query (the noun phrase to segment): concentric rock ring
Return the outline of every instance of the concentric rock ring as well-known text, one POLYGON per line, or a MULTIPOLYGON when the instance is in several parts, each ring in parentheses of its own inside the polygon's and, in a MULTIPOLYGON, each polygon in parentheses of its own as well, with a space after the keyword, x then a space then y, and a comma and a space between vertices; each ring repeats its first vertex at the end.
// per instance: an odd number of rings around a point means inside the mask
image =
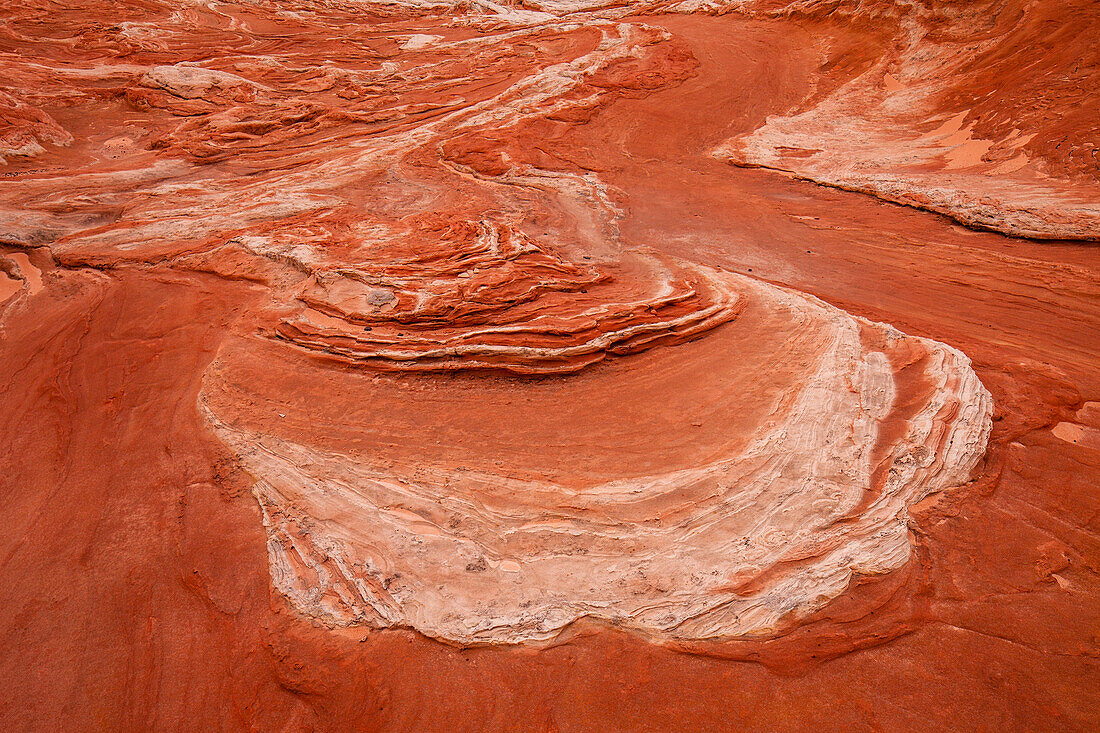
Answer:
POLYGON ((415 370, 502 369, 521 374, 574 372, 611 354, 631 353, 658 344, 671 344, 696 336, 737 316, 739 298, 726 281, 708 268, 688 266, 654 254, 632 256, 628 267, 618 266, 615 278, 593 267, 576 266, 548 253, 524 235, 491 222, 482 222, 472 242, 445 240, 411 266, 388 264, 373 273, 368 269, 341 269, 313 276, 298 299, 307 306, 275 328, 277 337, 334 359, 378 368, 415 370))
POLYGON ((932 492, 964 482, 983 453, 990 428, 991 400, 961 352, 854 317, 818 300, 738 275, 716 271, 710 276, 744 308, 738 317, 697 340, 610 362, 524 390, 529 406, 516 407, 514 386, 476 373, 453 381, 329 368, 306 384, 294 381, 302 355, 253 338, 230 344, 207 374, 202 401, 211 424, 252 474, 268 532, 273 583, 301 611, 333 625, 406 626, 455 643, 545 642, 578 618, 591 617, 672 639, 701 639, 770 633, 840 594, 854 574, 884 574, 908 559, 907 507, 932 492), (591 406, 564 419, 554 413, 562 404, 591 406), (430 413, 435 420, 417 422, 409 416, 430 413), (633 453, 639 461, 603 459, 633 453))

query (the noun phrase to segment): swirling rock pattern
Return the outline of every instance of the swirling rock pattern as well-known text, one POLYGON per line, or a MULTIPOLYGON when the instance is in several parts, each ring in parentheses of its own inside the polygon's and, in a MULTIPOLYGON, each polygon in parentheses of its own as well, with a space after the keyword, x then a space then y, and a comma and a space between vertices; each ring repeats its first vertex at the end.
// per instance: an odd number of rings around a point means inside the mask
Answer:
POLYGON ((362 265, 313 274, 298 299, 307 306, 275 328, 277 337, 344 361, 386 369, 441 370, 468 368, 497 368, 527 374, 572 372, 612 354, 630 353, 660 344, 672 344, 701 334, 735 317, 738 309, 738 294, 716 274, 677 263, 663 263, 656 257, 638 257, 616 277, 594 268, 575 265, 550 255, 521 233, 502 228, 490 221, 479 225, 448 226, 437 243, 420 239, 410 245, 411 261, 393 260, 370 269, 362 265))
POLYGON ((29 0, 0 8, 0 384, 2 678, 12 682, 0 718, 10 729, 486 730, 1096 729, 1097 569, 1100 284, 1097 239, 1095 5, 1089 2, 645 1, 256 0, 252 2, 29 0))
POLYGON ((434 389, 433 400, 463 434, 481 434, 492 446, 495 463, 457 470, 429 447, 420 448, 415 464, 392 454, 387 444, 421 445, 457 437, 429 426, 409 424, 407 414, 424 408, 406 397, 408 385, 375 383, 365 389, 337 375, 300 410, 279 413, 280 419, 306 425, 345 400, 324 397, 328 391, 371 405, 389 405, 367 448, 334 450, 327 444, 355 424, 317 430, 305 446, 263 418, 288 403, 281 390, 257 389, 259 373, 280 357, 268 352, 261 367, 245 342, 219 359, 207 376, 203 401, 218 435, 243 458, 263 510, 275 585, 303 612, 335 625, 410 626, 431 636, 462 643, 545 641, 582 616, 680 639, 716 638, 776 631, 844 590, 854 574, 877 575, 898 568, 909 558, 906 507, 929 493, 964 482, 985 449, 990 427, 991 401, 963 355, 947 346, 849 316, 819 301, 724 273, 726 288, 746 301, 744 318, 706 336, 684 356, 674 349, 641 365, 613 365, 570 391, 583 406, 594 388, 611 393, 623 407, 670 383, 683 383, 704 364, 721 390, 705 392, 707 400, 724 404, 707 432, 689 418, 712 409, 695 389, 661 397, 692 411, 657 430, 653 423, 666 407, 650 407, 629 428, 653 442, 693 445, 692 433, 720 432, 704 460, 684 466, 668 465, 674 456, 651 455, 652 468, 604 465, 585 473, 549 449, 542 465, 530 464, 546 444, 561 443, 578 453, 628 449, 620 435, 605 435, 599 447, 591 439, 608 425, 563 432, 560 421, 540 417, 555 406, 536 397, 520 411, 528 422, 526 456, 492 434, 517 418, 515 408, 479 398, 480 411, 464 418, 446 407, 483 391, 474 381, 434 389), (741 344, 762 337, 763 329, 775 342, 755 353, 741 344), (775 361, 799 364, 794 370, 776 370, 775 361), (900 389, 894 370, 909 372, 900 389), (740 410, 737 422, 723 413, 740 410))
POLYGON ((1100 134, 1095 125, 1081 124, 1078 115, 1100 115, 1095 90, 1100 68, 1094 58, 1080 63, 1071 43, 1050 42, 1047 28, 1056 23, 1069 38, 1100 32, 1100 21, 1091 2, 1073 3, 1061 8, 1003 0, 949 6, 926 2, 875 7, 808 1, 770 11, 823 20, 842 16, 856 23, 875 23, 896 29, 897 43, 874 63, 855 74, 842 72, 834 90, 808 98, 802 109, 770 119, 757 130, 717 147, 714 154, 735 164, 769 167, 812 180, 944 214, 968 225, 1025 237, 1092 240, 1100 238, 1100 183, 1096 175, 1100 134), (1064 110, 1053 114, 1054 103, 1064 110))

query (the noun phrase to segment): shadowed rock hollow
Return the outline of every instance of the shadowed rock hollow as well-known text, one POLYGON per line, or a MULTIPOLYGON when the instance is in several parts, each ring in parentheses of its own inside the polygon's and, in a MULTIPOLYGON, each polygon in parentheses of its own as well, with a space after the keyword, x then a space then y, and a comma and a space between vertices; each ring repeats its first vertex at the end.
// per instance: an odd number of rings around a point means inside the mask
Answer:
POLYGON ((1100 26, 1093 3, 963 2, 451 2, 53 3, 36 0, 0 10, 0 331, 5 538, 2 557, 4 677, 13 681, 0 715, 10 729, 479 730, 957 729, 1092 730, 1097 722, 1099 375, 1100 286, 1095 240, 1100 239, 1100 63, 1090 40, 1100 26))

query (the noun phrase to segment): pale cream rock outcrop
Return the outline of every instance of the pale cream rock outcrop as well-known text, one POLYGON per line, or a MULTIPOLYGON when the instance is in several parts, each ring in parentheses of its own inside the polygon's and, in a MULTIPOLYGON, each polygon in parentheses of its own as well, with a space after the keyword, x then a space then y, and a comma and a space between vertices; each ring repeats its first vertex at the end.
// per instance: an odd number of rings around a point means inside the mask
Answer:
POLYGON ((786 619, 808 613, 844 591, 854 574, 881 574, 903 566, 910 554, 906 509, 930 493, 964 483, 984 452, 991 425, 991 399, 964 355, 951 347, 851 316, 819 300, 743 276, 723 272, 727 285, 750 301, 783 312, 793 334, 810 327, 824 334, 817 353, 807 354, 805 378, 780 395, 746 447, 704 465, 579 487, 507 477, 506 473, 413 466, 314 448, 223 422, 201 397, 210 424, 252 475, 268 533, 272 582, 298 610, 333 625, 406 626, 433 637, 461 643, 546 642, 575 620, 587 616, 661 637, 690 640, 760 634, 780 628, 786 619), (899 387, 888 353, 902 348, 922 353, 928 398, 907 418, 900 437, 880 451, 880 428, 896 407, 899 387), (890 467, 880 488, 873 485, 875 451, 890 467))

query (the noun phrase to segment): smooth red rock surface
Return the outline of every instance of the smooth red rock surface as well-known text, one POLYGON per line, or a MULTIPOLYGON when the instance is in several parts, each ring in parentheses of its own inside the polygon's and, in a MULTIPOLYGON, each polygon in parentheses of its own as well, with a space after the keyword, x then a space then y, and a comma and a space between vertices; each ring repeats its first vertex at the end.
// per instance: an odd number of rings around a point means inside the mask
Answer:
POLYGON ((1098 7, 1088 1, 631 3, 259 2, 246 4, 32 0, 0 9, 0 478, 3 720, 5 730, 1095 730, 1100 723, 1100 254, 1100 213, 1098 7))

